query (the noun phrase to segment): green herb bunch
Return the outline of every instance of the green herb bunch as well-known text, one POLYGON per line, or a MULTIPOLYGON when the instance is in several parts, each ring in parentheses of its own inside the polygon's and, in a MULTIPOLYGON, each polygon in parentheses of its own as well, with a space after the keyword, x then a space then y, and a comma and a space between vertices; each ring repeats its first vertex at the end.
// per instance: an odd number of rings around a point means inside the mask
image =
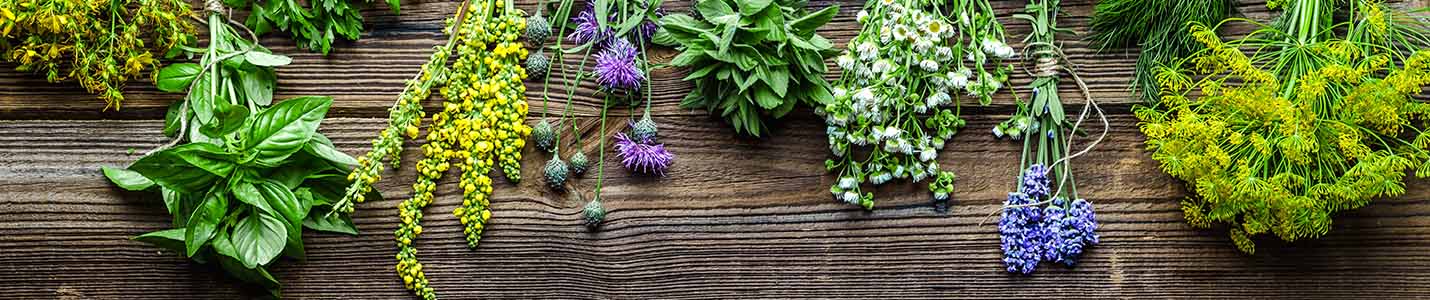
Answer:
MULTIPOLYGON (((337 36, 348 40, 358 40, 363 30, 363 20, 361 9, 374 0, 310 0, 306 1, 278 0, 222 0, 226 6, 251 10, 245 24, 260 35, 275 31, 282 31, 290 34, 299 47, 325 54, 329 53, 332 43, 337 36)), ((395 14, 399 11, 399 0, 386 0, 386 3, 395 14)))
POLYGON ((878 186, 899 178, 915 182, 934 179, 929 188, 941 210, 949 197, 955 177, 953 172, 938 169, 937 153, 966 123, 959 116, 961 104, 969 98, 985 104, 1003 85, 1011 68, 1002 61, 1016 54, 1004 41, 1003 30, 986 1, 955 1, 949 5, 935 4, 914 0, 882 0, 869 2, 856 16, 863 29, 848 44, 847 48, 835 61, 844 70, 832 93, 833 101, 816 107, 815 112, 826 119, 830 149, 835 158, 826 160, 826 169, 839 172, 839 179, 829 190, 837 200, 871 209, 875 205, 873 192, 861 192, 863 182, 878 186))
POLYGON ((823 61, 837 53, 830 41, 816 33, 816 29, 830 21, 838 11, 838 6, 830 6, 813 13, 806 13, 804 0, 700 0, 694 7, 700 18, 682 14, 664 16, 654 40, 658 44, 675 46, 682 52, 671 61, 671 65, 691 68, 691 73, 683 79, 695 82, 695 88, 681 103, 682 108, 703 109, 723 117, 740 133, 758 137, 768 130, 765 118, 778 119, 792 110, 798 102, 814 107, 822 106, 833 101, 830 86, 823 77, 827 70, 823 61))
POLYGON ((1404 178, 1412 167, 1420 177, 1430 176, 1430 135, 1424 131, 1430 104, 1412 97, 1430 82, 1430 56, 1423 19, 1396 12, 1375 1, 1349 1, 1343 15, 1333 1, 1295 0, 1268 3, 1285 11, 1274 25, 1261 25, 1248 37, 1226 41, 1216 35, 1214 26, 1192 25, 1191 34, 1204 48, 1156 72, 1161 98, 1155 105, 1135 109, 1148 148, 1166 173, 1187 182, 1194 195, 1181 203, 1190 224, 1202 228, 1225 222, 1238 249, 1254 254, 1253 236, 1268 233, 1287 241, 1318 237, 1330 231, 1333 213, 1362 207, 1377 198, 1404 194, 1404 178), (1258 49, 1249 55, 1239 49, 1258 49), (1336 15, 1349 17, 1335 22, 1336 15))
POLYGON ((120 109, 124 97, 122 91, 127 81, 139 77, 143 71, 157 69, 160 60, 180 47, 194 42, 195 27, 188 20, 192 13, 187 1, 177 0, 10 0, 0 2, 0 54, 6 61, 18 64, 17 70, 44 74, 49 82, 75 79, 88 91, 107 103, 106 108, 120 109))
POLYGON ((1147 101, 1156 102, 1159 88, 1154 77, 1154 68, 1164 65, 1186 56, 1200 48, 1200 44, 1194 40, 1186 29, 1190 23, 1215 24, 1236 13, 1236 0, 1193 0, 1175 1, 1153 0, 1108 0, 1098 2, 1090 26, 1093 32, 1089 38, 1102 48, 1138 47, 1140 52, 1131 88, 1147 101))
POLYGON ((436 295, 422 269, 414 242, 424 229, 420 224, 424 208, 434 201, 439 180, 451 169, 462 170, 458 184, 463 204, 453 211, 463 225, 468 246, 475 249, 491 215, 489 203, 494 183, 488 174, 499 166, 510 182, 519 182, 521 153, 533 128, 524 124, 528 109, 524 96, 525 86, 520 82, 528 76, 521 63, 529 55, 519 40, 528 25, 522 11, 515 8, 509 0, 463 2, 455 17, 448 20, 449 43, 438 47, 415 79, 408 82, 407 87, 390 110, 389 124, 373 142, 374 148, 357 160, 358 169, 348 178, 351 182, 340 205, 350 212, 353 203, 359 202, 378 180, 386 162, 396 165, 404 138, 417 138, 423 113, 421 103, 436 86, 445 100, 440 111, 432 115, 425 142, 421 147, 424 157, 414 164, 418 175, 413 187, 414 195, 398 205, 401 222, 393 234, 398 248, 396 270, 405 287, 424 299, 435 299, 436 295), (457 58, 447 65, 454 50, 457 58))
POLYGON ((105 176, 125 190, 161 192, 175 228, 144 234, 134 239, 179 252, 201 263, 213 262, 238 279, 263 286, 274 296, 279 296, 279 282, 266 270, 280 255, 300 260, 305 257, 302 236, 303 228, 357 235, 357 230, 346 215, 333 214, 333 203, 340 198, 348 171, 357 163, 353 158, 335 149, 331 141, 316 131, 333 101, 327 97, 295 97, 270 106, 276 79, 272 68, 290 63, 290 58, 272 54, 241 33, 216 11, 209 14, 209 46, 191 50, 203 56, 199 63, 172 64, 158 73, 158 87, 167 92, 186 93, 186 98, 170 107, 164 133, 176 140, 141 158, 125 169, 104 167, 105 176))

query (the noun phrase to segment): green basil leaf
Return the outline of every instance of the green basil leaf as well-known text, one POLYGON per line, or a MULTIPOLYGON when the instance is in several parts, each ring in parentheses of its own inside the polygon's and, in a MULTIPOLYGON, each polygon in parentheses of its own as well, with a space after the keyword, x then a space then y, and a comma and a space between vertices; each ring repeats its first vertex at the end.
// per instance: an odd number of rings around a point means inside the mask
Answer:
POLYGON ((274 70, 270 68, 245 66, 244 70, 238 73, 243 93, 245 98, 257 105, 264 106, 271 105, 276 82, 276 76, 274 70))
POLYGON ((169 106, 165 115, 165 126, 163 130, 164 137, 174 137, 182 126, 181 121, 187 116, 179 114, 186 108, 182 107, 186 102, 184 101, 174 101, 169 106))
POLYGON ((765 10, 772 2, 772 0, 740 0, 736 2, 739 7, 741 14, 747 16, 752 16, 765 10))
POLYGON ((696 10, 706 19, 713 19, 729 15, 734 13, 734 10, 725 1, 727 0, 700 0, 696 5, 696 10))
POLYGON ((217 174, 213 170, 232 169, 232 164, 224 161, 210 159, 206 156, 199 154, 201 150, 217 150, 217 146, 211 144, 191 143, 168 149, 141 158, 128 168, 140 174, 159 185, 183 193, 202 193, 218 179, 227 173, 217 174))
POLYGON ((101 168, 105 176, 112 182, 124 189, 132 191, 140 191, 148 189, 154 186, 154 182, 145 177, 141 173, 126 169, 105 166, 101 168))
POLYGON ((792 21, 788 24, 789 28, 793 30, 800 35, 807 35, 813 32, 818 28, 829 22, 838 12, 838 5, 831 5, 819 11, 805 15, 792 21))
POLYGON ((216 189, 208 194, 200 205, 196 207, 193 213, 190 217, 186 226, 185 238, 186 250, 187 256, 192 257, 213 237, 220 221, 228 211, 228 200, 226 196, 227 192, 221 189, 216 189))
POLYGON ((299 224, 308 212, 302 208, 302 204, 294 195, 289 188, 278 182, 270 180, 262 180, 253 185, 270 206, 288 221, 288 224, 299 224))
POLYGON ((148 243, 161 248, 181 253, 185 251, 185 228, 173 228, 171 229, 156 231, 133 237, 132 240, 148 243))
POLYGON ((269 203, 254 184, 250 182, 243 182, 236 184, 233 188, 233 193, 235 197, 242 202, 255 207, 262 212, 272 214, 276 214, 273 207, 269 205, 269 203))
POLYGON ((789 80, 791 76, 788 69, 785 67, 775 67, 768 70, 768 75, 763 78, 765 83, 773 90, 778 97, 785 97, 787 93, 789 85, 789 80))
MULTIPOLYGON (((236 166, 234 162, 236 158, 231 154, 224 152, 224 150, 213 144, 201 143, 198 144, 190 143, 165 150, 160 152, 171 152, 178 157, 194 166, 209 172, 214 175, 222 177, 226 177, 232 173, 236 166)), ((155 179, 151 175, 150 179, 155 179)))
POLYGON ((250 51, 243 54, 246 61, 254 65, 261 66, 267 66, 269 67, 286 65, 291 63, 292 59, 286 56, 253 51, 250 51))
POLYGON ((676 66, 695 66, 709 58, 702 49, 689 49, 682 52, 671 60, 670 64, 676 66))
POLYGON ((287 100, 259 113, 255 118, 246 140, 245 150, 254 154, 256 163, 267 166, 277 166, 293 153, 298 151, 312 137, 333 101, 328 97, 298 97, 287 100))
POLYGON ((203 68, 199 65, 194 63, 178 63, 168 65, 161 69, 156 77, 155 85, 161 91, 173 93, 181 93, 188 89, 203 68))
POLYGON ((230 237, 239 259, 245 267, 250 268, 269 264, 283 249, 288 235, 287 227, 283 222, 269 214, 261 213, 255 213, 244 217, 237 222, 230 237))
POLYGON ((216 108, 213 122, 207 124, 200 128, 206 136, 224 136, 237 130, 243 126, 249 115, 249 111, 245 106, 233 105, 226 102, 216 103, 216 108))
MULTIPOLYGON (((171 215, 177 215, 181 214, 181 209, 184 199, 183 195, 171 189, 161 187, 161 194, 167 210, 171 215)), ((177 227, 183 224, 176 224, 177 227)))
POLYGON ((321 134, 314 134, 312 138, 305 144, 303 150, 313 155, 349 169, 356 167, 359 164, 357 160, 351 156, 334 148, 330 140, 321 134))
POLYGON ((328 232, 341 233, 352 235, 358 235, 358 231, 349 216, 342 214, 338 214, 318 213, 316 212, 309 215, 303 222, 303 226, 315 230, 328 232))
POLYGON ((197 118, 199 124, 206 123, 212 120, 215 100, 209 93, 215 88, 211 84, 211 77, 206 72, 205 76, 201 76, 195 80, 193 85, 185 99, 189 102, 189 107, 197 118))
POLYGON ((302 238, 301 222, 295 222, 287 228, 287 235, 285 238, 285 243, 281 254, 284 256, 299 260, 306 260, 306 252, 304 248, 304 244, 302 238))

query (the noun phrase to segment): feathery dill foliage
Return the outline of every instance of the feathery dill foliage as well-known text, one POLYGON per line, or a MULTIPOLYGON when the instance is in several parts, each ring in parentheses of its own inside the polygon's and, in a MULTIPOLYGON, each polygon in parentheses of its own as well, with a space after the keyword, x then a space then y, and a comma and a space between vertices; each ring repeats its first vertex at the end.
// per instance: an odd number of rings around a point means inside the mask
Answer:
POLYGON ((524 96, 525 88, 521 81, 528 76, 521 66, 528 54, 519 40, 528 25, 522 11, 514 8, 510 0, 464 2, 455 17, 448 20, 449 43, 438 47, 415 79, 407 83, 407 87, 390 110, 389 124, 373 142, 374 149, 358 159, 358 167, 349 178, 351 182, 346 195, 338 204, 344 212, 351 212, 352 203, 362 201, 363 196, 380 177, 384 160, 396 165, 403 138, 417 138, 421 119, 425 114, 420 103, 429 96, 433 87, 437 87, 445 100, 440 111, 432 115, 425 144, 421 145, 423 158, 414 164, 418 175, 413 185, 414 195, 398 205, 401 222, 394 233, 398 249, 396 269, 406 288, 424 299, 435 299, 436 295, 417 260, 414 241, 424 228, 420 225, 424 208, 435 200, 437 182, 452 168, 461 170, 458 186, 462 194, 462 205, 453 211, 463 225, 469 248, 476 248, 491 214, 489 204, 494 181, 487 175, 498 166, 511 182, 519 182, 521 151, 532 128, 524 124, 528 108, 524 96), (455 61, 447 65, 452 51, 456 52, 455 61))
POLYGON ((944 207, 952 191, 954 172, 938 169, 937 153, 966 122, 959 117, 959 105, 971 98, 985 105, 1002 88, 1012 67, 1004 62, 1017 54, 1006 42, 1002 25, 998 22, 986 0, 959 0, 947 5, 936 5, 917 0, 880 0, 869 2, 856 16, 863 28, 836 60, 844 72, 832 91, 833 100, 815 109, 815 113, 825 118, 830 149, 835 158, 826 160, 826 169, 839 172, 839 180, 829 189, 836 200, 872 209, 874 204, 873 192, 861 192, 863 181, 876 186, 898 179, 907 179, 913 182, 935 179, 928 187, 940 209, 944 207), (868 156, 856 155, 856 149, 869 146, 868 156))
POLYGON ((50 83, 74 78, 88 91, 107 103, 106 108, 120 109, 123 99, 122 90, 128 81, 139 77, 142 71, 158 69, 160 58, 170 57, 179 46, 193 43, 195 28, 189 21, 192 11, 186 0, 8 0, 0 2, 0 55, 6 61, 19 64, 16 70, 44 74, 50 83))
POLYGON ((1195 41, 1186 29, 1192 23, 1215 24, 1236 13, 1236 0, 1182 0, 1178 1, 1156 0, 1104 0, 1097 3, 1090 25, 1093 32, 1089 38, 1103 49, 1112 48, 1139 47, 1140 51, 1131 88, 1150 103, 1157 99, 1158 88, 1153 69, 1187 55, 1200 48, 1200 44, 1195 41))
POLYGON ((694 5, 699 18, 684 14, 675 14, 661 18, 661 29, 653 40, 657 43, 677 47, 682 53, 670 61, 672 66, 692 68, 690 74, 682 80, 695 82, 695 88, 682 101, 681 108, 702 109, 725 118, 739 133, 757 137, 768 131, 767 118, 776 119, 783 117, 799 103, 814 106, 824 105, 832 101, 829 84, 823 77, 827 70, 823 60, 837 53, 830 41, 816 33, 817 28, 829 22, 839 10, 836 5, 811 13, 806 12, 804 0, 700 0, 694 5))
POLYGON ((1424 19, 1395 11, 1376 1, 1357 0, 1340 7, 1329 1, 1292 0, 1267 3, 1285 11, 1274 26, 1262 25, 1247 38, 1223 41, 1210 26, 1194 25, 1190 33, 1204 48, 1166 67, 1157 69, 1156 78, 1160 87, 1160 103, 1134 109, 1149 150, 1165 172, 1187 182, 1196 194, 1182 203, 1186 218, 1193 226, 1208 227, 1214 223, 1229 223, 1231 237, 1241 251, 1254 253, 1253 235, 1269 233, 1288 241, 1322 236, 1330 229, 1333 213, 1365 206, 1375 198, 1396 196, 1405 192, 1403 179, 1412 167, 1420 177, 1430 176, 1430 136, 1423 128, 1430 114, 1430 104, 1413 98, 1430 80, 1430 51, 1426 50, 1424 19), (1349 20, 1338 21, 1331 19, 1341 7, 1349 20), (1260 49, 1250 55, 1238 49, 1260 49))
MULTIPOLYGON (((374 0, 310 0, 301 2, 280 0, 223 0, 224 4, 232 7, 251 10, 244 23, 254 30, 256 34, 261 35, 274 31, 282 31, 290 34, 299 47, 324 54, 329 53, 332 43, 337 36, 349 40, 357 40, 363 31, 363 20, 361 9, 374 0)), ((385 0, 388 7, 395 13, 399 11, 399 0, 385 0)))

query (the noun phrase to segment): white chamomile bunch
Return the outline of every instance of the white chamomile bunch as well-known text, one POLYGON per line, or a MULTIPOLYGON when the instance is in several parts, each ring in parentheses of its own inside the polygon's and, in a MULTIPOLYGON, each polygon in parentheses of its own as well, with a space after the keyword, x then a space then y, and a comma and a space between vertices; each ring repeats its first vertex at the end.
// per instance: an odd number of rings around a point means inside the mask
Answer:
POLYGON ((1012 68, 1003 62, 1015 56, 1015 51, 1004 42, 1002 26, 998 24, 985 0, 956 0, 951 14, 925 0, 878 0, 867 3, 855 16, 863 28, 834 62, 844 71, 832 90, 834 101, 816 109, 816 113, 825 118, 832 158, 826 161, 826 167, 840 176, 829 190, 836 200, 873 209, 873 194, 862 190, 862 184, 878 185, 901 179, 917 182, 935 178, 929 187, 936 200, 946 200, 952 188, 953 174, 938 168, 937 153, 965 123, 958 115, 958 104, 972 98, 985 105, 1003 85, 1012 68), (953 19, 945 16, 962 16, 953 19))

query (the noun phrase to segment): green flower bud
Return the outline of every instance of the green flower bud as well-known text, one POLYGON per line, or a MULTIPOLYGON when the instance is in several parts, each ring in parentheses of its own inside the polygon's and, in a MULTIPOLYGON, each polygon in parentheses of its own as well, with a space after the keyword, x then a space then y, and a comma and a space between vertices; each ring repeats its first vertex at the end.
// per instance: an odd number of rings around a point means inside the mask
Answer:
POLYGON ((543 119, 533 127, 531 133, 531 138, 535 140, 535 143, 538 149, 544 151, 553 151, 555 144, 555 134, 552 125, 547 120, 543 119))
POLYGON ((546 181, 553 190, 564 190, 564 184, 568 178, 568 167, 566 163, 560 159, 559 155, 553 157, 546 165, 544 169, 546 181))
POLYGON ((650 117, 647 111, 642 118, 634 124, 632 131, 632 138, 639 141, 644 141, 648 140, 652 141, 657 137, 658 129, 655 123, 650 117))
POLYGON ((578 151, 570 157, 569 168, 572 174, 576 176, 582 176, 589 166, 589 162, 584 152, 578 151))
POLYGON ((549 22, 541 14, 537 14, 527 19, 526 34, 526 38, 533 43, 543 43, 551 34, 551 30, 549 22))
POLYGON ((605 216, 606 212, 598 196, 597 198, 588 203, 583 210, 585 224, 588 228, 593 230, 599 227, 605 216))
POLYGON ((528 56, 525 67, 530 77, 534 78, 538 78, 546 76, 549 70, 550 60, 544 53, 544 50, 540 50, 536 53, 528 56))

